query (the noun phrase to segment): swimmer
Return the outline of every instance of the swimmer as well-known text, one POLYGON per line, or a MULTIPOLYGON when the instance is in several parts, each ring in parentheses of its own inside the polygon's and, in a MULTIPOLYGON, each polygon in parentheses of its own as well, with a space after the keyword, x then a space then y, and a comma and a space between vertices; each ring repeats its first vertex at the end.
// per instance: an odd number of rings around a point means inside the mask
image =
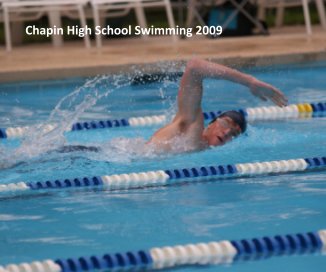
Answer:
MULTIPOLYGON (((222 79, 246 86, 253 95, 265 101, 269 100, 281 107, 287 105, 287 100, 284 94, 276 88, 249 75, 219 64, 214 63, 199 59, 193 59, 188 62, 184 73, 182 77, 177 97, 178 109, 177 113, 171 123, 156 131, 149 141, 155 148, 164 152, 182 152, 203 150, 211 146, 222 146, 246 131, 246 121, 243 115, 235 111, 228 111, 223 113, 211 122, 204 129, 204 119, 201 104, 203 92, 203 81, 205 78, 222 79), (177 143, 182 143, 182 148, 179 148, 177 143)), ((224 95, 217 90, 215 95, 224 95)))
MULTIPOLYGON (((204 119, 201 104, 203 92, 203 82, 204 78, 222 79, 230 81, 246 86, 254 96, 256 96, 265 101, 270 100, 280 107, 287 105, 287 99, 281 91, 274 87, 249 75, 227 67, 222 65, 198 59, 193 59, 188 62, 184 73, 181 79, 177 100, 178 104, 178 111, 171 123, 156 131, 147 144, 157 153, 177 153, 197 151, 205 149, 211 146, 222 146, 246 131, 246 121, 243 115, 235 111, 226 111, 210 122, 208 126, 204 129, 204 119)), ((64 153, 78 151, 95 152, 100 151, 100 147, 70 146, 65 146, 57 151, 64 153)), ((224 95, 217 90, 216 95, 224 95)))

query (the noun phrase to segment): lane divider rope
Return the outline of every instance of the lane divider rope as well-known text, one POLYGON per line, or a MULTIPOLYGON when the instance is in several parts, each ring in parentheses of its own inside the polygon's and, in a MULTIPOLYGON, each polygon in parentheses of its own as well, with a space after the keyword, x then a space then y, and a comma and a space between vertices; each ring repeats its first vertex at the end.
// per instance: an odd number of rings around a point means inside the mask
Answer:
MULTIPOLYGON (((241 109, 237 110, 245 116, 248 122, 251 122, 261 120, 277 120, 295 118, 308 118, 324 116, 326 112, 326 102, 321 102, 319 103, 310 103, 294 104, 281 108, 276 106, 241 109)), ((137 117, 133 117, 125 119, 118 119, 83 122, 74 123, 70 131, 86 130, 106 128, 125 127, 131 126, 132 127, 137 127, 157 125, 163 125, 167 120, 167 116, 163 115, 152 115, 154 116, 137 117)), ((0 128, 0 138, 22 137, 26 132, 29 127, 25 126, 26 127, 18 127, 0 128)), ((216 118, 223 111, 211 111, 203 113, 205 120, 210 120, 216 118)), ((57 126, 54 124, 50 124, 44 127, 44 133, 52 130, 57 126)))
POLYGON ((10 264, 4 267, 0 266, 0 272, 65 272, 88 271, 100 270, 119 271, 129 271, 151 269, 162 269, 188 265, 214 265, 230 263, 239 261, 265 259, 274 256, 280 256, 296 254, 309 254, 325 251, 326 245, 326 230, 321 230, 316 232, 312 232, 282 235, 268 236, 250 239, 232 240, 226 240, 215 242, 182 245, 152 248, 148 250, 130 251, 123 253, 106 254, 100 255, 84 256, 77 258, 61 258, 54 260, 37 261, 29 263, 14 264, 10 264))
POLYGON ((171 184, 181 181, 202 181, 208 179, 213 179, 227 177, 236 177, 250 175, 255 175, 277 173, 284 173, 298 171, 305 171, 313 169, 319 169, 326 168, 326 157, 312 157, 314 158, 297 159, 261 162, 221 165, 205 166, 179 169, 161 170, 135 173, 125 174, 119 174, 80 178, 64 179, 59 179, 50 181, 34 182, 20 182, 0 185, 0 192, 15 192, 32 190, 35 191, 39 190, 76 188, 85 187, 102 187, 107 190, 125 190, 135 188, 154 186, 159 186, 171 184))

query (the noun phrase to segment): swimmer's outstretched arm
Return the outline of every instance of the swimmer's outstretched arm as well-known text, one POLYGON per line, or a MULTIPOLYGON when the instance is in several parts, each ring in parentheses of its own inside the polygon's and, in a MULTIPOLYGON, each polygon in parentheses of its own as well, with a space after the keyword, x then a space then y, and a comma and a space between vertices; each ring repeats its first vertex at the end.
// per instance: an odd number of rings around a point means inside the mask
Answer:
POLYGON ((191 122, 195 120, 197 116, 201 113, 202 87, 202 83, 205 78, 223 79, 231 81, 248 87, 253 95, 256 96, 265 101, 270 100, 279 106, 285 106, 287 103, 287 99, 281 91, 271 85, 261 81, 252 76, 219 64, 214 63, 199 59, 193 59, 188 62, 182 78, 178 95, 178 113, 176 115, 191 122))

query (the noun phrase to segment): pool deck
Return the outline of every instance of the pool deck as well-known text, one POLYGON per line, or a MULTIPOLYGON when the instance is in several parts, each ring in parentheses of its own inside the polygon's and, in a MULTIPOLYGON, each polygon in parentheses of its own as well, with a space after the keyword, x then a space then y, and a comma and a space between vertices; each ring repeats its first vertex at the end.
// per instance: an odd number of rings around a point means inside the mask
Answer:
POLYGON ((0 82, 7 82, 33 80, 60 79, 79 76, 91 76, 116 72, 136 71, 141 66, 143 71, 150 72, 159 70, 158 62, 164 62, 175 61, 172 69, 177 70, 185 61, 194 57, 199 57, 226 64, 236 67, 307 62, 318 60, 326 60, 326 31, 318 27, 313 27, 313 35, 309 37, 305 35, 304 28, 300 27, 271 31, 270 36, 258 36, 212 39, 195 37, 188 39, 180 39, 174 43, 170 37, 158 37, 145 39, 137 38, 130 38, 106 40, 101 50, 96 48, 93 40, 91 49, 86 49, 82 41, 72 42, 66 42, 62 48, 54 48, 50 43, 40 44, 32 44, 14 47, 11 53, 6 52, 4 46, 0 46, 0 82))

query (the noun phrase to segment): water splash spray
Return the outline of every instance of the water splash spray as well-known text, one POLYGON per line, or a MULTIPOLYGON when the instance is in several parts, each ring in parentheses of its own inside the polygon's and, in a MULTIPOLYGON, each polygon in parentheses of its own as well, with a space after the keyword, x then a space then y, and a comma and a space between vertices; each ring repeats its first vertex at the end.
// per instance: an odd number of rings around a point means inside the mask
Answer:
POLYGON ((111 76, 99 76, 87 81, 84 85, 78 88, 74 91, 61 99, 52 111, 46 122, 35 126, 31 126, 26 132, 19 147, 9 151, 0 149, 0 155, 2 159, 0 162, 0 167, 8 167, 18 162, 32 158, 58 148, 64 145, 66 141, 64 133, 69 130, 74 123, 76 123, 83 113, 97 103, 97 101, 107 96, 114 91, 127 85, 126 78, 121 75, 111 76), (49 131, 47 128, 48 124, 54 124, 54 128, 49 131))

